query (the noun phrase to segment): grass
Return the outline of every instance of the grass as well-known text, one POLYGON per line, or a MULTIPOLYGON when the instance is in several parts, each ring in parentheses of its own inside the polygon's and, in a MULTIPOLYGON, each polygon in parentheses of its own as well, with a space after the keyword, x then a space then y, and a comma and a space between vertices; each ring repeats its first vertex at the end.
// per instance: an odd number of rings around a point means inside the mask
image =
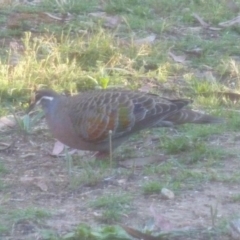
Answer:
POLYGON ((161 192, 162 186, 158 181, 153 181, 145 183, 142 187, 143 191, 143 192, 145 195, 158 194, 161 192))
POLYGON ((5 165, 4 164, 3 160, 4 159, 0 158, 0 174, 3 174, 8 172, 8 171, 5 165))
POLYGON ((104 179, 107 179, 112 173, 112 169, 108 166, 110 166, 109 160, 98 163, 99 162, 94 162, 90 163, 86 162, 85 163, 81 162, 81 159, 77 158, 72 162, 74 162, 73 177, 72 175, 71 182, 71 187, 74 188, 79 188, 79 186, 89 186, 94 187, 100 185, 104 183, 104 179))
POLYGON ((45 209, 43 209, 35 207, 29 207, 22 209, 11 209, 10 211, 5 209, 1 207, 0 210, 1 214, 0 225, 0 236, 3 235, 9 234, 10 229, 9 226, 14 226, 21 222, 22 221, 31 221, 35 223, 36 224, 41 224, 43 223, 45 219, 49 218, 51 215, 51 213, 45 209))
POLYGON ((240 194, 235 194, 237 195, 233 195, 231 198, 233 202, 240 202, 240 194))
MULTIPOLYGON (((189 125, 179 126, 176 130, 162 129, 148 130, 132 137, 131 142, 118 150, 116 154, 124 158, 138 157, 164 154, 169 160, 160 163, 156 163, 136 169, 109 170, 109 163, 84 163, 81 158, 73 158, 73 170, 68 191, 86 190, 98 188, 103 189, 103 193, 90 203, 90 207, 101 212, 98 221, 106 223, 120 222, 127 213, 132 199, 139 196, 158 194, 164 186, 177 193, 177 197, 185 190, 194 190, 200 186, 217 182, 224 184, 240 184, 240 175, 237 167, 231 174, 224 168, 225 160, 237 161, 239 153, 233 146, 237 140, 240 127, 238 104, 224 97, 219 97, 218 92, 240 92, 240 83, 239 47, 237 43, 239 36, 239 27, 232 26, 216 30, 205 28, 192 16, 194 12, 212 27, 219 27, 219 23, 236 17, 235 13, 226 6, 226 1, 184 0, 180 1, 168 0, 97 1, 91 0, 87 2, 75 0, 63 1, 44 0, 38 5, 18 5, 8 4, 1 8, 0 22, 3 28, 0 34, 1 46, 0 53, 0 115, 15 114, 19 125, 18 131, 32 134, 41 116, 38 115, 30 120, 25 117, 20 119, 28 105, 29 98, 35 87, 45 86, 61 92, 67 90, 71 93, 93 89, 119 87, 131 89, 148 88, 153 92, 168 97, 193 98, 193 107, 227 119, 226 123, 213 126, 197 126, 189 125), (103 182, 111 176, 117 181, 126 178, 130 189, 134 188, 134 193, 110 194, 108 188, 112 184, 103 182), (153 35, 157 36, 153 43, 146 41, 143 45, 137 42, 153 35), (101 11, 106 12, 108 18, 93 17, 90 13, 98 13, 101 11), (142 147, 149 136, 156 137, 158 141, 142 147), (152 180, 140 186, 135 182, 145 176, 152 180), (169 52, 178 57, 185 57, 182 63, 170 57, 169 52), (57 18, 42 16, 43 11, 51 13, 57 18), (121 16, 120 24, 113 24, 115 16, 121 16), (64 21, 60 16, 68 16, 70 20, 64 21), (194 54, 194 49, 200 49, 200 54, 194 54)), ((23 219, 44 219, 48 217, 44 209, 40 210, 28 206, 27 209, 4 212, 4 218, 11 222, 23 219)), ((4 177, 11 172, 1 157, 0 162, 0 193, 8 194, 9 187, 4 177)), ((9 232, 9 227, 0 220, 0 235, 9 232)), ((44 229, 42 235, 55 239, 55 233, 44 229)), ((232 202, 239 202, 239 196, 232 196, 232 202)), ((123 187, 117 184, 116 189, 121 189, 123 187)))
MULTIPOLYGON (((208 39, 204 40, 201 35, 197 35, 187 34, 178 38, 178 41, 169 37, 164 41, 158 42, 153 46, 136 46, 134 43, 129 45, 120 45, 114 35, 121 34, 121 28, 115 32, 105 31, 100 25, 98 30, 90 34, 72 34, 71 31, 75 23, 74 19, 71 27, 66 28, 70 30, 64 32, 58 31, 53 35, 47 33, 36 37, 27 31, 23 37, 24 46, 26 50, 25 54, 20 57, 17 65, 11 75, 11 81, 8 80, 7 71, 8 66, 3 62, 0 73, 0 77, 2 84, 1 92, 7 89, 27 90, 32 89, 34 85, 44 84, 59 90, 67 89, 73 92, 81 89, 101 86, 101 81, 106 78, 110 79, 109 85, 117 85, 126 84, 132 87, 139 85, 139 81, 133 83, 126 80, 125 75, 126 70, 131 72, 132 78, 138 77, 140 72, 138 70, 142 68, 144 64, 157 64, 159 70, 152 73, 158 78, 165 81, 173 74, 178 74, 190 73, 188 68, 177 70, 180 66, 167 58, 167 52, 170 46, 174 45, 174 49, 180 53, 184 50, 193 48, 196 44, 201 48, 205 49, 204 57, 191 59, 190 64, 193 68, 197 68, 203 64, 211 66, 215 65, 216 69, 221 69, 222 61, 215 55, 220 53, 217 51, 235 38, 221 32, 222 37, 218 38, 218 42, 208 39), (37 74, 41 71, 41 75, 37 74)), ((137 30, 136 34, 142 32, 142 37, 146 36, 148 25, 152 22, 159 27, 159 23, 154 23, 157 15, 153 14, 156 10, 157 1, 149 1, 148 3, 134 7, 136 3, 110 3, 105 6, 106 11, 110 14, 123 14, 126 22, 121 24, 121 27, 127 25, 130 29, 125 37, 129 37, 129 31, 133 31, 137 30), (146 23, 133 26, 140 19, 146 23), (129 10, 125 5, 129 6, 129 10)), ((45 1, 38 7, 51 8, 55 6, 61 12, 70 12, 79 11, 84 13, 94 11, 98 1, 92 1, 87 5, 75 1, 59 4, 56 2, 45 1)), ((210 87, 206 85, 202 90, 199 90, 199 86, 194 86, 194 90, 198 91, 207 91, 210 87)), ((169 4, 165 1, 163 5, 168 13, 169 4)), ((190 6, 194 9, 199 6, 191 2, 190 6)), ((171 3, 171 9, 174 9, 174 3, 171 3)), ((230 64, 231 59, 224 62, 230 64)), ((179 22, 179 17, 173 20, 179 22)), ((164 34, 163 27, 160 34, 164 34)), ((184 19, 181 19, 182 23, 185 24, 184 19)), ((184 9, 184 4, 179 5, 184 9)), ((225 11, 221 7, 220 11, 225 11)), ((228 52, 224 54, 232 55, 228 52)))
POLYGON ((230 153, 223 149, 209 145, 204 143, 204 140, 208 140, 210 138, 218 142, 218 136, 223 130, 221 126, 217 127, 211 126, 197 126, 193 128, 190 126, 183 126, 177 134, 173 134, 167 135, 167 133, 163 136, 161 140, 160 149, 164 151, 168 154, 181 154, 182 161, 189 164, 192 163, 196 163, 200 161, 208 161, 208 164, 210 164, 210 160, 219 160, 225 157, 230 154, 230 153))
POLYGON ((51 215, 47 210, 34 207, 29 207, 25 209, 23 209, 15 210, 10 213, 10 217, 16 222, 22 220, 31 220, 42 221, 40 220, 45 219, 51 216, 51 215))
POLYGON ((120 221, 121 219, 126 213, 129 208, 131 199, 130 195, 126 194, 122 193, 124 194, 109 194, 99 197, 90 203, 90 206, 96 209, 103 209, 100 217, 99 218, 100 221, 106 223, 113 223, 117 221, 120 221))
POLYGON ((4 160, 1 156, 0 161, 0 194, 7 186, 7 185, 4 180, 5 175, 8 173, 9 173, 9 172, 5 164, 4 165, 4 160))

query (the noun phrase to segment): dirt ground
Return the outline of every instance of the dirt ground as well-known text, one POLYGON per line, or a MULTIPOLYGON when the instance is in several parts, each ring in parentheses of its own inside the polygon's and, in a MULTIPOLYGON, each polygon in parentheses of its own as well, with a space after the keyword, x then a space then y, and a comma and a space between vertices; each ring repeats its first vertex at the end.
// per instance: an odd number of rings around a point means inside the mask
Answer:
MULTIPOLYGON (((44 209, 50 212, 51 216, 42 224, 29 220, 23 220, 17 221, 12 225, 11 234, 0 238, 5 240, 38 239, 43 239, 38 235, 39 229, 49 229, 62 235, 72 230, 80 223, 86 223, 92 226, 99 225, 98 219, 102 212, 89 206, 89 204, 93 200, 108 193, 116 193, 127 192, 133 196, 128 212, 123 214, 121 222, 133 227, 144 226, 153 216, 163 230, 182 229, 191 227, 211 227, 213 223, 211 209, 216 215, 214 220, 217 224, 225 219, 231 219, 239 213, 239 202, 233 202, 231 197, 240 193, 240 186, 238 182, 234 182, 213 180, 198 184, 193 189, 181 190, 175 193, 175 199, 164 199, 161 194, 144 195, 141 190, 141 186, 152 178, 151 174, 146 175, 143 170, 144 167, 137 167, 132 174, 124 174, 120 166, 114 167, 113 171, 106 174, 96 183, 92 185, 84 184, 71 184, 71 179, 66 164, 66 160, 62 157, 54 157, 49 155, 55 142, 45 129, 45 133, 35 134, 26 138, 15 133, 6 137, 6 141, 15 141, 14 148, 1 152, 7 172, 2 179, 6 188, 0 192, 1 206, 10 211, 14 209, 18 210, 33 207, 44 209)), ((221 169, 206 168, 202 169, 196 168, 196 172, 203 171, 213 171, 213 175, 219 171, 223 171, 225 176, 233 174, 240 166, 239 160, 234 153, 232 157, 221 160, 221 169)), ((229 147, 236 153, 240 139, 231 135, 226 134, 218 140, 219 147, 229 147)), ((154 156, 159 156, 159 160, 152 164, 158 165, 171 159, 171 155, 165 155, 157 149, 154 156)), ((91 153, 87 153, 79 158, 83 161, 90 161, 91 153)), ((142 141, 138 140, 128 144, 141 146, 142 141)), ((219 235, 216 239, 228 239, 219 235)), ((150 147, 155 150, 154 141, 150 147)), ((80 170, 77 175, 82 175, 80 170)))

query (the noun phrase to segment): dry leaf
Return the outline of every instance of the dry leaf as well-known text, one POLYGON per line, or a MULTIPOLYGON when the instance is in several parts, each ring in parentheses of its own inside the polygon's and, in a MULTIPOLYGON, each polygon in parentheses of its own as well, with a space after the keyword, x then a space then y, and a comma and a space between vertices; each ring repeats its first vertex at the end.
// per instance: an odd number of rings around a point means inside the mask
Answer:
POLYGON ((34 153, 27 153, 22 155, 21 154, 21 158, 27 158, 36 156, 36 154, 34 153))
POLYGON ((213 70, 212 69, 208 69, 204 71, 203 70, 197 71, 195 72, 195 76, 200 79, 204 79, 210 82, 216 82, 217 80, 213 73, 213 70))
POLYGON ((93 153, 91 151, 77 150, 73 150, 69 152, 71 153, 69 154, 72 154, 76 152, 77 152, 77 155, 80 156, 84 156, 90 153, 93 153))
POLYGON ((153 89, 153 87, 149 85, 145 85, 141 87, 138 89, 138 90, 142 92, 148 93, 152 91, 153 89))
POLYGON ((135 238, 143 240, 159 240, 159 237, 155 237, 148 234, 143 233, 140 231, 129 227, 125 225, 120 225, 129 235, 135 238))
POLYGON ((215 76, 213 75, 213 71, 205 71, 203 76, 205 76, 203 77, 209 81, 213 82, 217 82, 217 80, 215 76))
POLYGON ((89 13, 88 15, 93 17, 100 18, 103 20, 104 20, 104 26, 110 28, 115 28, 121 23, 122 19, 120 16, 107 15, 105 12, 96 12, 94 13, 89 13))
POLYGON ((134 43, 138 45, 148 44, 152 44, 155 40, 156 39, 156 35, 154 34, 153 34, 149 36, 141 39, 135 40, 134 43))
POLYGON ((209 27, 209 23, 208 25, 198 14, 194 13, 192 15, 201 25, 202 26, 205 28, 209 27))
POLYGON ((108 28, 115 28, 121 23, 122 19, 120 16, 107 16, 104 18, 105 20, 104 26, 108 28))
POLYGON ((153 92, 153 89, 157 87, 158 85, 154 83, 150 82, 152 80, 144 79, 141 81, 143 85, 138 89, 139 91, 146 92, 146 93, 153 92))
POLYGON ((17 41, 10 41, 9 46, 11 50, 11 51, 15 52, 22 53, 25 51, 25 48, 23 44, 17 41))
POLYGON ((10 41, 9 45, 10 51, 11 49, 8 63, 10 66, 11 67, 15 67, 20 61, 25 52, 25 48, 22 43, 23 42, 17 41, 10 41))
POLYGON ((156 211, 156 208, 155 210, 151 204, 150 209, 150 211, 154 219, 154 224, 156 228, 156 230, 166 231, 170 231, 173 227, 168 219, 167 219, 156 211))
POLYGON ((56 141, 53 148, 51 155, 53 156, 57 156, 62 152, 63 152, 65 145, 59 141, 56 141))
POLYGON ((38 179, 35 179, 34 184, 35 185, 41 189, 42 191, 46 192, 48 189, 48 187, 44 179, 42 178, 38 179))
POLYGON ((102 18, 106 16, 106 13, 104 12, 93 12, 95 13, 90 13, 87 15, 94 17, 102 18))
POLYGON ((8 127, 11 128, 12 128, 16 125, 16 121, 13 115, 7 115, 9 116, 4 116, 0 118, 0 130, 2 130, 8 127))
POLYGON ((223 29, 221 28, 213 27, 209 27, 208 29, 214 31, 219 31, 223 29))
POLYGON ((58 21, 65 22, 69 21, 70 19, 71 21, 72 16, 68 13, 64 14, 63 13, 60 17, 52 14, 48 12, 44 12, 41 14, 44 14, 48 17, 58 21))
POLYGON ((21 29, 25 31, 27 30, 36 31, 36 27, 40 25, 41 23, 50 24, 58 22, 59 23, 64 23, 64 22, 69 20, 70 18, 68 14, 62 14, 58 17, 52 14, 43 12, 35 13, 18 12, 14 12, 14 13, 9 14, 7 21, 7 28, 12 29, 21 29))
POLYGON ((20 181, 24 183, 31 182, 35 181, 34 180, 34 178, 32 177, 24 176, 20 178, 20 181))
POLYGON ((186 62, 185 59, 186 61, 186 56, 182 55, 184 56, 178 56, 174 54, 171 52, 168 53, 171 58, 176 62, 181 63, 186 63, 186 62))
POLYGON ((9 143, 0 142, 0 145, 4 147, 0 147, 0 151, 5 151, 10 149, 14 147, 15 143, 15 141, 11 142, 13 143, 7 144, 9 143))
POLYGON ((222 27, 227 27, 236 25, 240 25, 240 16, 239 16, 235 18, 225 22, 219 23, 218 25, 222 27))
POLYGON ((126 179, 119 179, 121 180, 117 180, 117 183, 120 185, 124 185, 128 182, 127 181, 126 179))
POLYGON ((189 50, 183 51, 186 52, 188 54, 198 56, 196 57, 200 57, 202 55, 203 51, 203 49, 201 48, 197 48, 199 47, 189 50))
MULTIPOLYGON (((61 157, 65 157, 66 155, 66 153, 62 153, 64 149, 65 145, 59 141, 56 141, 53 148, 52 153, 50 153, 50 155, 56 157, 56 156, 61 157)), ((84 156, 89 153, 89 151, 85 151, 74 149, 67 151, 67 155, 72 155, 76 153, 79 156, 84 156)))
POLYGON ((202 29, 202 27, 198 27, 200 26, 196 27, 190 27, 186 28, 193 32, 196 33, 200 32, 202 29))
POLYGON ((43 191, 47 191, 48 189, 48 187, 45 181, 46 180, 41 177, 31 177, 24 175, 26 176, 21 177, 20 180, 21 182, 25 183, 29 183, 34 185, 38 187, 43 191))

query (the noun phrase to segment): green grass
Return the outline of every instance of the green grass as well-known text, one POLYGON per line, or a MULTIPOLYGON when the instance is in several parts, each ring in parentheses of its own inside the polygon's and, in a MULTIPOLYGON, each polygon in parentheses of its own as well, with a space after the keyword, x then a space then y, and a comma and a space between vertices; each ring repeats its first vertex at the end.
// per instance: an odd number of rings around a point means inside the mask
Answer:
POLYGON ((7 168, 5 162, 4 164, 4 160, 1 156, 0 161, 0 192, 4 191, 5 188, 6 190, 7 185, 5 181, 4 180, 5 175, 10 172, 8 170, 7 168))
POLYGON ((143 192, 145 195, 158 194, 161 192, 162 187, 161 183, 160 183, 157 181, 153 181, 145 183, 144 184, 142 187, 143 192))
POLYGON ((96 161, 93 161, 94 157, 88 161, 84 162, 82 161, 81 157, 74 157, 73 155, 72 164, 73 165, 71 170, 72 172, 70 188, 74 188, 72 189, 78 188, 81 186, 96 187, 103 184, 105 180, 105 179, 109 178, 109 175, 114 174, 115 170, 110 167, 110 164, 108 156, 105 160, 96 161))
MULTIPOLYGON (((176 23, 184 25, 194 25, 194 19, 190 14, 197 9, 199 13, 207 21, 219 21, 219 18, 228 17, 223 1, 219 4, 216 0, 211 3, 220 15, 206 14, 210 3, 186 1, 179 3, 164 1, 149 0, 144 5, 141 1, 123 2, 110 1, 102 7, 109 14, 124 16, 124 20, 115 31, 108 31, 93 21, 88 27, 90 19, 86 17, 82 19, 84 27, 77 25, 76 15, 66 25, 64 31, 60 28, 55 30, 55 34, 41 34, 36 37, 28 33, 23 36, 23 40, 26 52, 19 60, 10 77, 4 56, 0 70, 1 92, 17 89, 13 96, 19 92, 24 97, 22 103, 26 102, 26 96, 25 91, 30 92, 34 85, 43 84, 58 90, 67 89, 73 91, 101 86, 102 79, 109 79, 108 86, 123 86, 127 84, 130 88, 137 87, 140 83, 138 79, 132 81, 125 76, 130 73, 132 79, 142 76, 141 70, 145 64, 155 64, 159 67, 157 71, 151 71, 151 77, 156 77, 160 80, 167 81, 173 75, 181 77, 191 72, 195 74, 193 70, 206 65, 213 67, 217 74, 226 75, 225 72, 219 72, 229 68, 221 66, 231 64, 231 55, 238 51, 237 47, 226 48, 227 45, 236 46, 234 42, 237 35, 234 31, 220 31, 217 40, 209 38, 205 39, 200 31, 198 35, 189 32, 175 39, 170 34, 176 23), (173 53, 181 55, 187 50, 197 46, 203 49, 204 54, 199 58, 193 56, 189 60, 189 67, 183 67, 168 58, 168 52, 170 47, 174 46, 173 53), (130 33, 136 30, 135 39, 148 36, 150 32, 167 36, 160 41, 158 39, 153 46, 137 46, 132 42, 130 33), (76 28, 86 28, 90 34, 71 32, 76 28), (122 36, 128 44, 120 44, 116 35, 122 36), (159 13, 166 14, 166 20, 162 14, 161 22, 156 22, 159 13), (189 11, 185 11, 188 5, 189 11), (98 25, 97 29, 91 29, 98 25)), ((55 8, 56 11, 73 13, 78 12, 80 18, 90 12, 95 12, 99 1, 91 1, 87 4, 82 2, 72 0, 67 2, 62 1, 44 1, 38 6, 39 10, 55 8)), ((190 83, 190 87, 196 92, 206 92, 212 89, 207 78, 205 87, 190 83)), ((221 88, 221 83, 216 83, 214 89, 221 88)), ((20 7, 19 11, 31 12, 29 8, 24 10, 20 7)), ((198 77, 195 82, 202 84, 198 77)), ((234 77, 230 68, 230 77, 234 77)), ((7 98, 3 96, 3 101, 7 98)))
POLYGON ((161 144, 161 148, 167 150, 165 151, 169 154, 174 154, 186 151, 189 151, 192 146, 191 146, 192 144, 188 138, 184 136, 181 136, 174 139, 174 140, 171 138, 170 137, 163 140, 163 143, 161 144))
POLYGON ((240 202, 240 194, 236 194, 236 195, 231 196, 232 201, 237 203, 240 202))
POLYGON ((13 209, 15 208, 9 209, 11 210, 1 207, 0 210, 1 215, 0 222, 0 236, 7 235, 11 232, 11 226, 14 224, 18 224, 20 221, 27 220, 35 222, 35 224, 40 224, 44 223, 44 219, 45 220, 51 216, 51 213, 47 210, 35 207, 30 207, 19 209, 13 209))
POLYGON ((4 163, 4 161, 1 157, 0 160, 0 174, 8 173, 8 171, 4 163))
POLYGON ((222 132, 226 131, 227 126, 222 124, 213 126, 209 125, 203 126, 196 126, 192 127, 192 125, 188 124, 177 129, 177 134, 172 132, 169 136, 167 131, 164 133, 161 139, 160 149, 168 154, 181 154, 181 160, 186 163, 197 163, 200 161, 202 162, 207 160, 207 164, 213 164, 220 160, 225 158, 225 157, 235 153, 227 151, 227 149, 222 149, 214 145, 215 142, 220 142, 219 138, 222 132), (212 144, 209 143, 212 141, 212 144), (209 142, 206 144, 205 142, 209 142), (213 162, 210 161, 213 160, 213 162))
POLYGON ((47 218, 51 216, 51 214, 47 210, 34 207, 28 207, 30 208, 16 210, 12 211, 11 211, 9 215, 12 220, 13 218, 15 222, 22 220, 33 220, 40 221, 47 218))
POLYGON ((126 212, 130 207, 131 203, 131 199, 132 197, 128 194, 122 193, 124 194, 107 194, 103 196, 100 196, 90 203, 90 206, 96 209, 102 209, 102 212, 100 217, 99 218, 100 221, 106 223, 113 223, 117 221, 120 221, 126 212))

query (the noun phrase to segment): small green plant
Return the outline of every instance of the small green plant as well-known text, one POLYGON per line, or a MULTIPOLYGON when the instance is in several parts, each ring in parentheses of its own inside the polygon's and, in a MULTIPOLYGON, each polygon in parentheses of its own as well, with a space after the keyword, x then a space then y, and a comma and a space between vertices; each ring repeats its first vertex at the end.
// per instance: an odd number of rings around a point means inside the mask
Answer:
POLYGON ((227 130, 228 129, 229 129, 233 131, 238 131, 240 128, 240 121, 238 109, 237 111, 232 110, 234 111, 230 111, 228 114, 227 130))
POLYGON ((37 113, 37 114, 30 118, 31 117, 27 114, 22 117, 23 118, 15 117, 15 118, 17 122, 19 131, 29 134, 33 133, 33 129, 44 115, 45 114, 41 111, 37 113))
MULTIPOLYGON (((60 239, 59 236, 56 231, 49 229, 41 229, 38 231, 38 235, 41 236, 41 239, 48 240, 62 240, 62 238, 60 239)), ((71 240, 73 239, 70 239, 66 238, 66 239, 64 237, 64 240, 71 240)))
POLYGON ((5 234, 9 232, 10 231, 9 227, 5 224, 4 223, 0 223, 0 236, 5 234))
POLYGON ((144 168, 144 174, 150 175, 155 174, 161 175, 159 174, 166 175, 170 175, 173 168, 174 168, 174 164, 170 161, 157 165, 151 165, 144 168))
POLYGON ((181 152, 188 151, 191 147, 191 143, 189 138, 184 136, 180 136, 173 139, 174 138, 169 138, 167 137, 162 140, 161 148, 162 148, 169 154, 176 154, 181 152))
POLYGON ((118 226, 107 226, 95 227, 91 227, 86 224, 82 224, 78 226, 77 227, 74 232, 70 232, 63 236, 63 240, 69 240, 80 239, 85 240, 89 239, 94 240, 130 240, 130 238, 123 229, 118 226))
POLYGON ((107 195, 99 197, 90 204, 91 207, 103 209, 102 216, 100 217, 101 221, 105 222, 106 223, 110 223, 114 222, 119 221, 124 214, 125 212, 129 207, 130 202, 131 198, 128 194, 107 194, 107 195))
POLYGON ((182 133, 187 135, 194 142, 200 139, 207 139, 210 137, 216 136, 217 138, 217 135, 221 134, 224 129, 225 125, 224 124, 220 125, 204 125, 198 126, 200 125, 195 125, 194 127, 190 124, 186 124, 188 125, 183 126, 178 130, 182 133))
POLYGON ((25 209, 20 209, 11 211, 9 214, 10 219, 14 220, 16 222, 20 220, 30 220, 42 221, 42 220, 47 218, 51 216, 51 212, 50 214, 47 210, 34 207, 29 207, 25 209))
MULTIPOLYGON (((84 162, 79 159, 79 157, 74 158, 74 155, 69 157, 73 157, 72 162, 72 170, 74 173, 71 178, 71 187, 74 188, 76 187, 79 188, 79 185, 84 186, 88 186, 92 187, 97 186, 100 182, 101 184, 108 175, 109 177, 110 171, 111 173, 110 164, 108 158, 104 161, 95 161, 91 162, 91 161, 84 162)), ((66 158, 67 162, 69 161, 66 158)))
POLYGON ((186 161, 189 165, 191 163, 195 163, 199 161, 203 161, 206 157, 207 147, 203 142, 197 141, 199 142, 195 142, 197 143, 193 145, 191 149, 190 148, 189 155, 186 157, 186 161))
POLYGON ((143 193, 146 195, 155 194, 159 194, 163 186, 158 182, 160 181, 152 181, 150 182, 145 183, 142 187, 143 191, 143 193))
POLYGON ((47 210, 34 207, 28 207, 24 209, 10 209, 0 208, 1 219, 0 220, 0 237, 5 234, 10 232, 11 230, 10 226, 23 220, 30 220, 35 222, 36 223, 42 224, 45 219, 50 217, 51 213, 47 210))
POLYGON ((208 166, 216 164, 222 159, 228 155, 231 154, 226 151, 227 150, 216 148, 218 147, 206 145, 206 144, 201 142, 196 144, 195 148, 192 149, 186 159, 185 163, 190 163, 188 164, 196 163, 200 161, 201 161, 207 166, 208 164, 208 166))
POLYGON ((2 160, 2 158, 0 158, 0 174, 5 173, 9 172, 8 171, 4 164, 2 160))
POLYGON ((236 194, 232 196, 231 197, 232 201, 236 203, 240 202, 240 194, 236 194))

